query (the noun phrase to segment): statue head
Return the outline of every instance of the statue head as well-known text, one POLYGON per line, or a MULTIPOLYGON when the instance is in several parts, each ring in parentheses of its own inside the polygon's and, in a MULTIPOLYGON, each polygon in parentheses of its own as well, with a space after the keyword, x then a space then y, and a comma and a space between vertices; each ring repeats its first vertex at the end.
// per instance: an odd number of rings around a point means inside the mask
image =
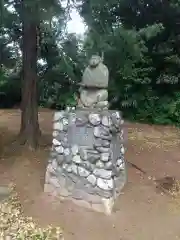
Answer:
POLYGON ((102 63, 102 58, 100 56, 96 55, 92 55, 91 59, 89 61, 89 65, 91 68, 95 68, 96 67, 101 63, 102 63))
POLYGON ((86 87, 88 87, 93 88, 91 87, 98 88, 108 88, 109 74, 108 68, 104 65, 101 57, 97 55, 94 55, 90 58, 89 63, 83 74, 82 81, 80 85, 86 87))

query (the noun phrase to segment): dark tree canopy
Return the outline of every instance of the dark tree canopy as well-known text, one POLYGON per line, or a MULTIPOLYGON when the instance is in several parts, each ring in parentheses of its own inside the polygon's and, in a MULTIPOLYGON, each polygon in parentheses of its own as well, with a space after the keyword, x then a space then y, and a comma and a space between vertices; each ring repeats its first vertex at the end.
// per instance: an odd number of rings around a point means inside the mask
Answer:
POLYGON ((132 120, 148 122, 159 124, 180 124, 180 86, 179 82, 180 52, 179 48, 180 30, 180 5, 178 0, 169 1, 135 0, 99 0, 67 1, 67 6, 60 1, 40 0, 36 1, 26 0, 5 0, 1 2, 0 35, 0 62, 1 66, 0 73, 0 107, 12 107, 22 102, 22 119, 21 132, 25 141, 32 139, 30 145, 36 145, 37 137, 40 132, 38 124, 38 105, 51 108, 61 109, 68 105, 75 105, 74 93, 78 90, 77 82, 81 80, 82 72, 90 55, 95 53, 104 54, 104 60, 110 71, 109 97, 112 102, 111 107, 122 110, 125 116, 132 120), (69 13, 72 8, 77 9, 88 29, 82 38, 66 31, 66 24, 69 18, 69 13))

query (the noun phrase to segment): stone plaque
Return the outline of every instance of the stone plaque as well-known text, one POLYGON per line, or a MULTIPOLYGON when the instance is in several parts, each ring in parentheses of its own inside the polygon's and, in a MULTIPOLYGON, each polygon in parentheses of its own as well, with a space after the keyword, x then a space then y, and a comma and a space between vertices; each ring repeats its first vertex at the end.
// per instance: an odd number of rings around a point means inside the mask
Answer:
POLYGON ((74 124, 72 124, 72 125, 68 127, 68 141, 70 145, 74 145, 75 144, 79 146, 87 146, 89 148, 93 148, 94 136, 93 132, 93 128, 87 127, 86 125, 84 126, 77 126, 74 124))

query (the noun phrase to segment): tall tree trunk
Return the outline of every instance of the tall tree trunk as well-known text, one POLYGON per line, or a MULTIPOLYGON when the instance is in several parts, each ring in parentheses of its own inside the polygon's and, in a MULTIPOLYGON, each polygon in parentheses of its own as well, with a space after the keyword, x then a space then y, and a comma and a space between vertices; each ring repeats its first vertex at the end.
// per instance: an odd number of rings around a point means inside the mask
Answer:
POLYGON ((31 148, 35 149, 38 144, 38 139, 40 131, 39 129, 38 114, 37 90, 37 26, 35 22, 31 21, 28 17, 26 19, 25 13, 28 13, 23 8, 23 20, 22 18, 23 24, 23 70, 22 89, 21 118, 21 122, 20 137, 23 144, 27 144, 31 148))

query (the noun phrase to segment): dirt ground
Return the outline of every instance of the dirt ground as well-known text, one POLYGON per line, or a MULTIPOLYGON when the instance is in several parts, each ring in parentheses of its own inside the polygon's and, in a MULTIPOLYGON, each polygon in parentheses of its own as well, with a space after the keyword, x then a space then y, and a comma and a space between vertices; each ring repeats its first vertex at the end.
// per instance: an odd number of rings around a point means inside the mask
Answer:
POLYGON ((20 112, 17 110, 0 110, 0 184, 5 184, 11 182, 15 182, 25 214, 33 217, 39 224, 43 226, 51 224, 61 226, 64 231, 65 240, 168 240, 180 239, 180 229, 179 225, 180 213, 180 208, 171 197, 156 190, 153 178, 158 179, 165 176, 173 176, 180 180, 180 131, 172 127, 153 126, 140 124, 132 124, 126 123, 125 128, 126 137, 128 140, 126 144, 127 150, 126 155, 126 159, 144 170, 147 174, 143 174, 131 166, 129 166, 128 173, 129 176, 128 183, 116 203, 114 213, 110 217, 84 209, 78 207, 69 202, 61 203, 54 200, 49 196, 43 193, 43 187, 45 171, 49 150, 51 143, 52 120, 53 112, 46 110, 40 110, 40 125, 44 135, 44 145, 35 153, 20 148, 10 143, 16 136, 19 130, 20 118, 20 112))

